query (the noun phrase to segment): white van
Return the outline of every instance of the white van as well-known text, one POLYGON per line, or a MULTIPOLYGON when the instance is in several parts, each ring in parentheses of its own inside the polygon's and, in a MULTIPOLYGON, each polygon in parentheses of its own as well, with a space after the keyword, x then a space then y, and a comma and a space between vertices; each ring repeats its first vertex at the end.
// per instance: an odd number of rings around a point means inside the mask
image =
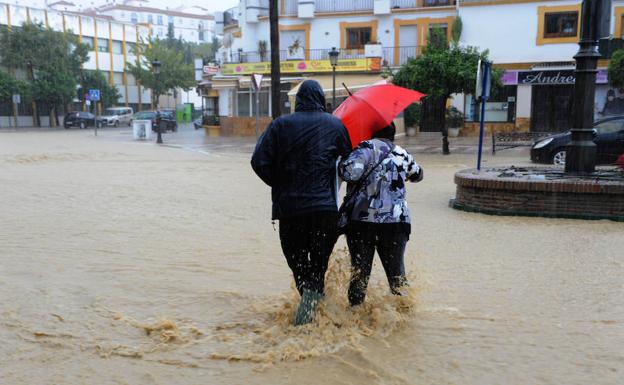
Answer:
POLYGON ((99 116, 97 120, 100 127, 107 126, 112 126, 117 127, 120 125, 129 125, 132 119, 133 113, 133 109, 129 107, 110 107, 105 110, 104 115, 99 116))

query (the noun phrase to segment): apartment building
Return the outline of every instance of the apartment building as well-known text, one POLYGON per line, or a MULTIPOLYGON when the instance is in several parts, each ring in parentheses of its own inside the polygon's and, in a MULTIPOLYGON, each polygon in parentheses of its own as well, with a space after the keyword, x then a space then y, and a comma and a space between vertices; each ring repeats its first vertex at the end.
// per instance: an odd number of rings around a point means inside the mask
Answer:
MULTIPOLYGON (((327 92, 332 88, 328 53, 334 46, 340 50, 337 83, 356 89, 379 80, 383 74, 398 68, 410 58, 420 54, 432 29, 440 28, 450 36, 454 20, 459 17, 463 25, 460 43, 488 50, 495 65, 503 70, 503 87, 496 90, 487 106, 486 119, 491 130, 556 131, 569 128, 574 74, 574 56, 578 50, 581 2, 577 0, 461 0, 282 0, 280 4, 280 33, 283 85, 283 108, 288 111, 292 105, 292 97, 302 79, 311 78, 319 80, 327 92)), ((249 75, 254 72, 270 74, 268 0, 241 0, 238 7, 216 15, 216 33, 223 33, 224 46, 219 53, 220 73, 210 77, 211 89, 218 91, 219 113, 225 117, 247 117, 252 115, 254 106, 251 99, 249 75)), ((596 101, 596 118, 602 117, 607 93, 613 93, 624 101, 624 90, 609 90, 605 69, 609 62, 601 60, 596 101)), ((477 128, 469 122, 479 119, 472 95, 454 95, 452 104, 464 112, 467 122, 466 133, 477 128)), ((614 0, 612 4, 611 21, 609 33, 618 38, 622 36, 624 1, 614 0)), ((266 75, 267 88, 261 99, 260 114, 270 114, 269 80, 266 75)), ((337 91, 342 98, 347 94, 340 85, 337 91)))
MULTIPOLYGON (((116 85, 121 95, 117 105, 132 107, 135 112, 152 108, 150 91, 141 86, 131 74, 125 71, 126 62, 134 62, 138 59, 134 54, 138 42, 147 42, 153 35, 153 28, 148 24, 126 22, 114 20, 113 16, 100 14, 93 9, 80 9, 69 1, 62 0, 55 3, 50 3, 47 9, 34 8, 0 2, 0 26, 19 26, 28 21, 41 23, 54 30, 75 33, 80 40, 91 48, 88 61, 83 64, 83 69, 87 71, 99 70, 106 74, 110 83, 116 85)), ((158 104, 163 107, 173 108, 182 103, 193 103, 196 108, 201 108, 201 100, 194 89, 187 92, 177 92, 177 99, 170 95, 162 96, 158 104)), ((20 104, 18 124, 25 126, 32 125, 30 105, 20 104)), ((9 126, 11 110, 8 108, 0 114, 0 125, 9 126)), ((201 80, 201 59, 197 64, 197 80, 201 80)), ((49 121, 44 112, 41 123, 46 126, 49 121)))
POLYGON ((112 17, 113 20, 134 24, 144 24, 149 26, 152 30, 152 35, 163 38, 166 37, 169 27, 173 28, 175 37, 183 39, 189 42, 197 43, 210 42, 215 35, 215 26, 214 17, 207 9, 196 6, 171 8, 161 9, 150 6, 150 2, 143 0, 126 0, 120 3, 115 1, 109 2, 102 6, 95 8, 100 15, 106 15, 112 17))

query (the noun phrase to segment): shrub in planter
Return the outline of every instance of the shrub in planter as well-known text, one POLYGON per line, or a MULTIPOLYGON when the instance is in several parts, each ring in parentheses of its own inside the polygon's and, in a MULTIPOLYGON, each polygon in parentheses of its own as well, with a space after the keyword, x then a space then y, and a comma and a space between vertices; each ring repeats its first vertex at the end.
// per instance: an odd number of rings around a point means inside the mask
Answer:
POLYGON ((455 137, 459 135, 459 132, 464 123, 464 116, 458 109, 454 107, 450 107, 446 112, 446 125, 448 130, 449 136, 455 137))

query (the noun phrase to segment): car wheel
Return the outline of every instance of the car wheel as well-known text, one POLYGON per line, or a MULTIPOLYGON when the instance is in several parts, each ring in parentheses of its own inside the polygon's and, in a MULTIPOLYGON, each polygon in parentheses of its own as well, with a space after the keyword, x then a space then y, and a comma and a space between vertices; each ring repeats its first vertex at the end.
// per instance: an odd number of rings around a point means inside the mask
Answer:
POLYGON ((133 121, 131 120, 133 119, 129 120, 129 127, 132 127, 133 125, 133 121))
POLYGON ((71 128, 70 127, 70 125, 66 124, 64 124, 64 128, 67 129, 71 128))
POLYGON ((556 149, 554 153, 552 159, 552 164, 561 166, 565 166, 566 158, 566 150, 564 149, 556 149))
POLYGON ((86 126, 85 122, 80 122, 79 127, 81 129, 85 129, 86 127, 86 126))
POLYGON ((119 121, 115 121, 114 126, 115 128, 119 127, 119 121))

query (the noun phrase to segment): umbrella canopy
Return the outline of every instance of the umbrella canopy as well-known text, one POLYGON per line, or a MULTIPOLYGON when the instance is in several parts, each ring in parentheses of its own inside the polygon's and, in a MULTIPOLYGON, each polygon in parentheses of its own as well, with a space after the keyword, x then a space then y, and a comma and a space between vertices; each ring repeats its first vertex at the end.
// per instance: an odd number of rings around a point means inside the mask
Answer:
POLYGON ((336 117, 340 118, 347 129, 354 149, 362 141, 371 139, 374 133, 389 125, 396 116, 408 106, 413 103, 421 100, 425 95, 419 92, 388 84, 381 84, 368 87, 355 93, 345 100, 333 113, 336 117))

